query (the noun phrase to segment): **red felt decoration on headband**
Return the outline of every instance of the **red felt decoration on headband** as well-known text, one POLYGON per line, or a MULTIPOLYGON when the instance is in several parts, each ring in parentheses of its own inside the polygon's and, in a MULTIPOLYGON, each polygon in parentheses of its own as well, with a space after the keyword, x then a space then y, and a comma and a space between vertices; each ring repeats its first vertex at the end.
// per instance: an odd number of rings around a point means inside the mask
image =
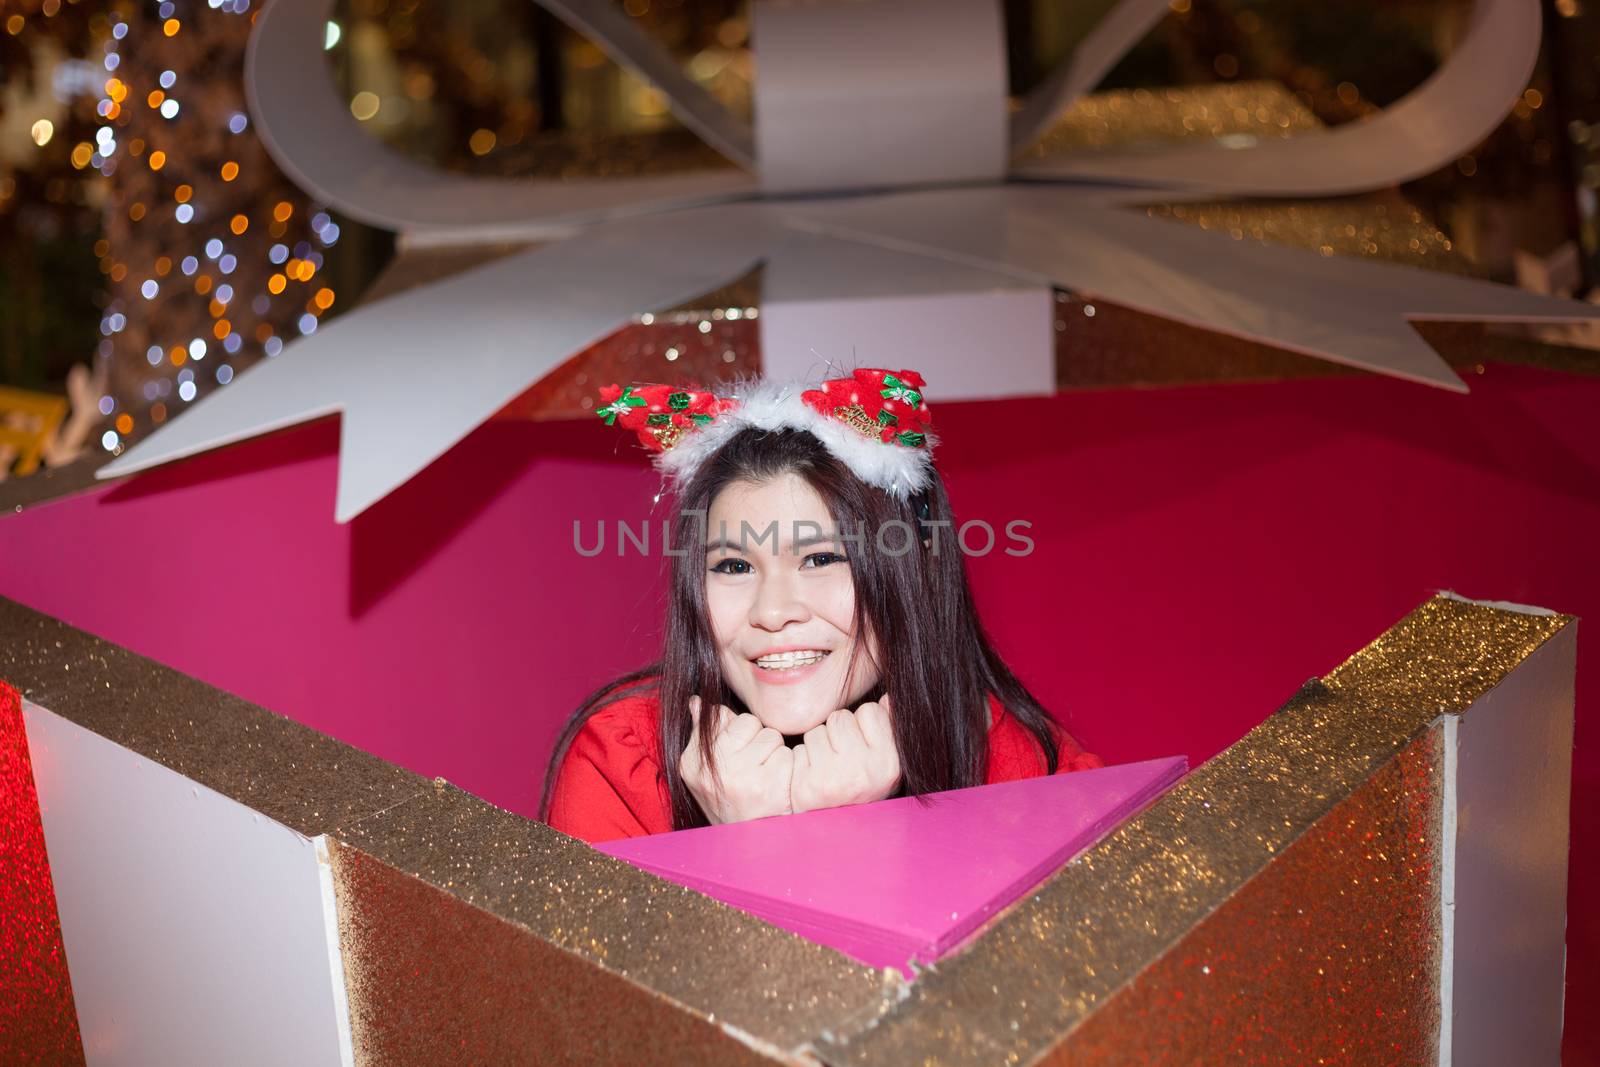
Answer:
MULTIPOLYGON (((868 368, 854 370, 849 377, 828 380, 800 394, 800 401, 820 415, 846 424, 870 440, 907 448, 924 448, 932 416, 922 395, 925 380, 915 371, 868 368)), ((599 390, 601 405, 595 412, 609 424, 633 431, 648 450, 661 453, 674 447, 684 433, 709 425, 721 415, 739 409, 740 401, 733 397, 721 397, 707 390, 671 385, 638 383, 627 386, 612 384, 599 390)))
POLYGON ((931 421, 931 413, 922 398, 924 381, 920 374, 910 370, 858 369, 848 378, 827 380, 817 389, 804 392, 801 399, 820 413, 847 423, 865 435, 887 443, 911 447, 922 447, 931 421))
POLYGON ((709 423, 722 413, 736 408, 738 402, 730 398, 721 398, 708 391, 661 384, 638 384, 625 387, 614 384, 600 388, 601 407, 596 411, 607 423, 634 431, 648 450, 660 452, 671 448, 682 433, 709 423))

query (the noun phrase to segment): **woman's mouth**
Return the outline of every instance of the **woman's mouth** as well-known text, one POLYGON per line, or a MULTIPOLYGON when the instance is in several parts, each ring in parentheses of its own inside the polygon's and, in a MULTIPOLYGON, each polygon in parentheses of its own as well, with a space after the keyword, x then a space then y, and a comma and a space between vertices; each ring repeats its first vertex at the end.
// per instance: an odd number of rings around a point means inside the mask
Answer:
POLYGON ((823 649, 791 649, 759 656, 751 661, 756 668, 754 675, 756 681, 770 685, 796 684, 810 677, 820 669, 830 652, 823 649))
POLYGON ((754 658, 753 663, 764 670, 777 672, 790 671, 814 665, 820 662, 829 654, 829 650, 815 649, 804 649, 773 653, 754 658))

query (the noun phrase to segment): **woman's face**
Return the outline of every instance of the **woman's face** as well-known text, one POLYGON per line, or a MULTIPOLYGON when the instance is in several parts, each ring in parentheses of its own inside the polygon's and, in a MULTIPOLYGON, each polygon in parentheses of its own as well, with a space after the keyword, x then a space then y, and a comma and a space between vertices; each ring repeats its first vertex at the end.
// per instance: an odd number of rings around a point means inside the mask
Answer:
POLYGON ((822 724, 833 710, 851 707, 878 683, 877 650, 870 636, 858 657, 854 629, 854 584, 843 544, 836 537, 835 523, 821 497, 801 476, 789 472, 764 482, 730 482, 713 500, 707 516, 706 599, 725 678, 728 684, 763 725, 794 736, 822 724))

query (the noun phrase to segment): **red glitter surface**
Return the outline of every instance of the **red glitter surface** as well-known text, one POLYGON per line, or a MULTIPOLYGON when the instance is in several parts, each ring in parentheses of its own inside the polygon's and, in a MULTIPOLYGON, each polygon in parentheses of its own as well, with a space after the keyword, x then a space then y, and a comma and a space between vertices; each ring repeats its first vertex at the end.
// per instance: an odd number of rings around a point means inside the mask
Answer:
POLYGON ((758 324, 750 319, 712 319, 708 317, 683 321, 657 320, 651 324, 635 323, 617 330, 569 359, 498 411, 496 419, 581 419, 592 414, 600 385, 644 382, 664 384, 714 386, 742 375, 759 374, 761 367, 758 324))
POLYGON ((1051 1064, 1163 1063, 1338 1064, 1432 1064, 1438 1060, 1440 937, 1439 839, 1442 795, 1442 729, 1436 726, 1383 766, 1177 945, 1084 1022, 1044 1062, 1051 1064))
POLYGON ((54 895, 19 695, 16 690, 0 682, 0 1064, 81 1064, 85 1061, 54 895))

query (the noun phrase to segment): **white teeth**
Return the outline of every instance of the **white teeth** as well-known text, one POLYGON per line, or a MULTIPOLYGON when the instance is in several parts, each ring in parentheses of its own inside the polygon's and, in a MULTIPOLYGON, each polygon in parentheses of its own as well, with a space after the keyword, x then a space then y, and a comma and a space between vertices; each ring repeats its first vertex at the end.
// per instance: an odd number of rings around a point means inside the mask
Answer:
POLYGON ((764 655, 754 661, 763 669, 784 670, 809 665, 821 661, 828 653, 823 650, 801 650, 764 655))

